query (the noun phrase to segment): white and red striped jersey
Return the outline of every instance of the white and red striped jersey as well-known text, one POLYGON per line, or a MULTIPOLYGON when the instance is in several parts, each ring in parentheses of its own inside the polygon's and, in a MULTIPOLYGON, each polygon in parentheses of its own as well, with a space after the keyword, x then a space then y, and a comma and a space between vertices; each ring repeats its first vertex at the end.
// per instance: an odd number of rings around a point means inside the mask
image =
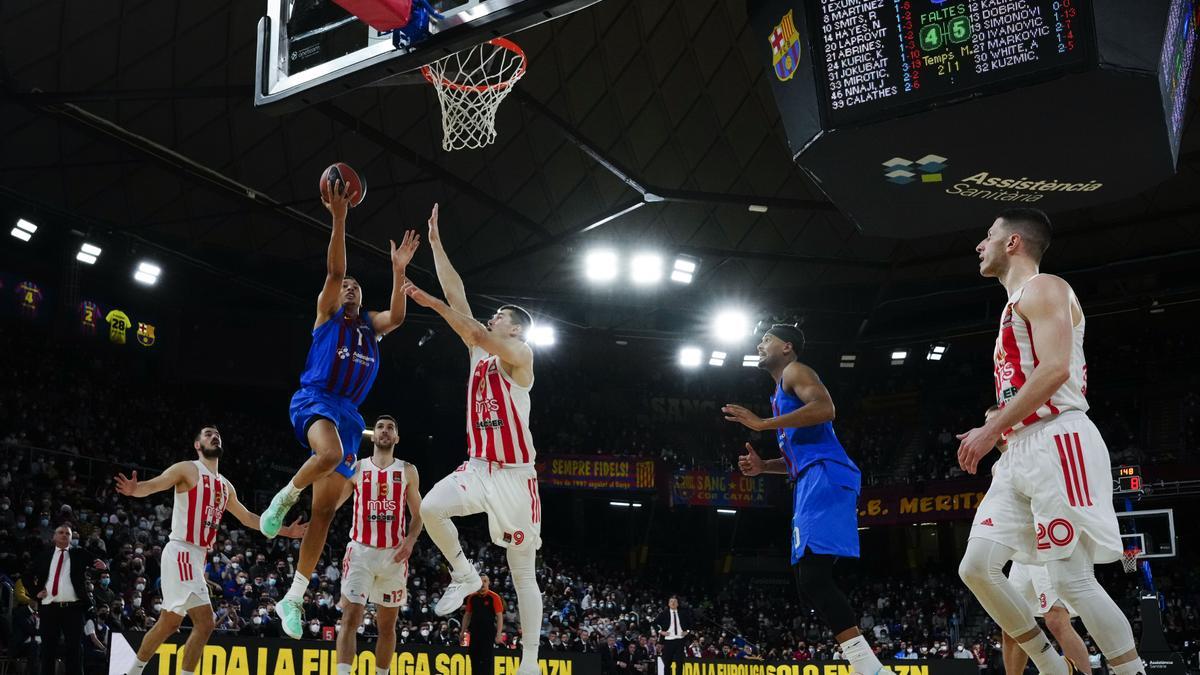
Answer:
MULTIPOLYGON (((1002 407, 1014 398, 1039 363, 1033 340, 1033 328, 1019 312, 1017 307, 1028 280, 1010 296, 1001 316, 1000 327, 994 354, 994 369, 997 404, 1002 407)), ((1086 320, 1075 296, 1071 291, 1068 310, 1072 307, 1079 309, 1080 321, 1073 328, 1068 380, 1032 413, 1004 433, 1006 435, 1035 422, 1072 410, 1086 412, 1089 407, 1086 399, 1087 369, 1083 346, 1086 320)))
POLYGON ((407 532, 407 525, 405 521, 407 480, 405 470, 406 462, 396 459, 386 468, 377 467, 370 457, 357 461, 355 472, 351 480, 354 481, 354 508, 350 535, 352 540, 364 545, 380 548, 393 548, 401 545, 407 532))
POLYGON ((196 485, 186 492, 175 492, 170 539, 185 542, 209 550, 215 541, 221 521, 233 489, 230 483, 222 476, 208 470, 200 460, 191 462, 197 467, 199 473, 196 485))
POLYGON ((529 464, 535 462, 536 454, 529 425, 531 383, 529 387, 518 385, 504 370, 498 356, 490 355, 481 348, 476 347, 471 350, 472 368, 468 383, 467 398, 467 431, 469 456, 505 464, 529 464))

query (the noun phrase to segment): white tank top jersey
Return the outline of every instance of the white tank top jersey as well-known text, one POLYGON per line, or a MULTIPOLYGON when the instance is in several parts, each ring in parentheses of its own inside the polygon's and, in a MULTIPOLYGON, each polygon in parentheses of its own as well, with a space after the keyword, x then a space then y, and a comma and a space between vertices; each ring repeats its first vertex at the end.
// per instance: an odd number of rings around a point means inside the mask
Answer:
POLYGON ((370 457, 357 461, 354 477, 354 499, 353 518, 350 535, 351 539, 363 545, 380 548, 393 548, 401 545, 407 532, 407 526, 405 521, 407 480, 405 470, 407 462, 396 459, 386 468, 377 467, 370 457))
POLYGON ((230 483, 222 476, 209 471, 200 460, 196 460, 191 463, 197 467, 199 475, 196 485, 187 492, 175 492, 170 539, 184 542, 210 550, 216 538, 220 524, 233 489, 230 483))
POLYGON ((530 396, 531 383, 529 387, 520 386, 504 371, 498 356, 490 355, 481 348, 476 347, 471 350, 472 368, 468 383, 467 398, 467 429, 469 457, 505 464, 521 465, 535 463, 536 455, 529 425, 531 403, 530 396))
MULTIPOLYGON (((1033 327, 1020 315, 1018 306, 1026 286, 1036 275, 1028 280, 1010 296, 1001 316, 999 334, 996 341, 994 356, 994 372, 997 404, 1002 408, 1015 396, 1040 363, 1033 342, 1033 327)), ((1006 436, 1024 427, 1067 411, 1086 412, 1089 407, 1086 399, 1087 381, 1087 368, 1083 347, 1086 319, 1072 290, 1069 299, 1069 308, 1078 308, 1080 316, 1079 324, 1073 326, 1068 380, 1032 413, 1005 432, 1006 436)))

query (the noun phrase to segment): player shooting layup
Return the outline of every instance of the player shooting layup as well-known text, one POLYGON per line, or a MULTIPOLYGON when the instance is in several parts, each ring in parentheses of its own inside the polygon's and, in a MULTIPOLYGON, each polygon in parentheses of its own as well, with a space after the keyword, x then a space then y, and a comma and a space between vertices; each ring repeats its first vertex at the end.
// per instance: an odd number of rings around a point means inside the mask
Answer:
POLYGON ((1043 674, 1065 675, 1072 667, 1055 652, 1036 622, 1029 606, 1003 575, 1002 568, 1010 559, 1045 565, 1053 588, 1080 616, 1115 675, 1134 675, 1146 671, 1136 651, 1130 623, 1094 577, 1094 564, 1116 561, 1123 552, 1112 502, 1111 468, 1106 444, 1086 414, 1086 365, 1083 349, 1085 319, 1078 299, 1064 279, 1039 272, 1040 261, 1051 240, 1052 229, 1047 215, 1035 209, 1015 208, 1000 213, 977 248, 981 276, 998 278, 1008 292, 994 354, 996 398, 1001 410, 981 426, 960 435, 959 464, 974 475, 979 462, 1002 438, 1008 442, 1003 463, 977 512, 959 574, 1001 629, 1016 640, 1043 674))
POLYGON ((399 248, 391 241, 393 291, 388 311, 362 312, 362 291, 357 281, 347 275, 345 232, 347 211, 354 197, 339 180, 334 184, 322 184, 322 201, 332 215, 332 233, 327 255, 327 276, 317 300, 317 311, 301 386, 291 400, 290 415, 297 439, 313 452, 291 480, 275 496, 263 516, 263 534, 274 537, 285 516, 307 486, 314 485, 310 528, 303 539, 291 588, 275 606, 285 633, 296 640, 302 635, 302 602, 319 559, 345 483, 352 475, 365 424, 357 409, 367 395, 378 372, 380 354, 377 341, 403 323, 407 300, 402 290, 407 266, 420 243, 418 234, 408 230, 399 248))
MULTIPOLYGON (((193 440, 198 459, 174 464, 156 478, 139 482, 136 470, 129 479, 122 473, 115 478, 117 493, 131 497, 144 497, 175 487, 170 536, 160 558, 163 604, 159 618, 143 640, 128 675, 139 675, 164 641, 179 629, 185 614, 191 618, 193 627, 185 646, 181 666, 184 675, 193 675, 214 627, 215 620, 205 580, 206 557, 216 538, 223 514, 228 509, 244 526, 260 530, 260 518, 241 504, 231 483, 218 473, 218 461, 223 453, 222 439, 216 426, 204 426, 193 440)), ((279 529, 278 534, 294 538, 302 537, 308 527, 298 522, 279 529)))
POLYGON ((428 534, 451 564, 452 581, 434 609, 442 617, 457 610, 467 596, 481 588, 482 580, 463 552, 451 517, 487 512, 492 542, 507 549, 507 558, 518 603, 523 651, 517 675, 537 675, 540 671, 537 661, 543 605, 535 574, 535 554, 541 543, 540 501, 534 464, 536 455, 529 426, 530 392, 534 379, 532 350, 525 341, 532 324, 532 316, 520 307, 510 305, 499 308, 486 327, 472 317, 461 278, 451 264, 441 243, 438 227, 438 208, 436 204, 429 220, 429 238, 438 278, 449 305, 408 283, 405 291, 416 302, 439 313, 466 344, 470 352, 471 366, 467 395, 467 431, 469 459, 450 475, 438 482, 422 500, 422 517, 428 534))

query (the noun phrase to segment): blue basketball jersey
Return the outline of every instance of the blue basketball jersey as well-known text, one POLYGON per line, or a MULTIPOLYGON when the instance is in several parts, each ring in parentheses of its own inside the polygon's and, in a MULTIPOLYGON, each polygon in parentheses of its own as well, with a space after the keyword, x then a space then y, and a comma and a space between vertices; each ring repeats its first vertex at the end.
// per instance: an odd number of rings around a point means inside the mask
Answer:
MULTIPOLYGON (((819 424, 805 427, 781 428, 776 430, 777 441, 787 466, 790 478, 795 479, 809 466, 816 462, 825 461, 840 465, 855 474, 859 474, 859 469, 848 456, 836 436, 831 422, 827 421, 819 424)), ((783 388, 782 379, 777 385, 775 392, 771 399, 774 416, 778 417, 803 407, 806 403, 783 388)))
POLYGON ((347 399, 357 407, 365 399, 377 374, 379 363, 379 353, 378 340, 368 316, 364 312, 353 318, 346 316, 343 306, 332 317, 313 331, 313 338, 300 381, 302 387, 318 389, 347 399))

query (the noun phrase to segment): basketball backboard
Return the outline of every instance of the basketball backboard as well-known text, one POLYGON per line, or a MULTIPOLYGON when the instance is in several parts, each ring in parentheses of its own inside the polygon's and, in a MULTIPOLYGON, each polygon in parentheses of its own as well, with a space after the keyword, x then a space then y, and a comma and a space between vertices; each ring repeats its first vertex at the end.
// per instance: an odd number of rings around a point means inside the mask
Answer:
POLYGON ((1117 512, 1118 523, 1124 549, 1129 550, 1137 547, 1141 552, 1138 557, 1144 559, 1167 558, 1176 556, 1174 514, 1172 508, 1163 509, 1117 512))
POLYGON ((599 2, 601 0, 443 0, 431 3, 443 18, 430 24, 429 37, 410 46, 395 47, 391 34, 373 30, 331 0, 267 0, 267 13, 259 20, 256 65, 255 106, 273 112, 282 112, 315 103, 354 89, 395 79, 397 83, 415 81, 411 72, 423 65, 495 37, 500 37, 549 21, 599 2))

